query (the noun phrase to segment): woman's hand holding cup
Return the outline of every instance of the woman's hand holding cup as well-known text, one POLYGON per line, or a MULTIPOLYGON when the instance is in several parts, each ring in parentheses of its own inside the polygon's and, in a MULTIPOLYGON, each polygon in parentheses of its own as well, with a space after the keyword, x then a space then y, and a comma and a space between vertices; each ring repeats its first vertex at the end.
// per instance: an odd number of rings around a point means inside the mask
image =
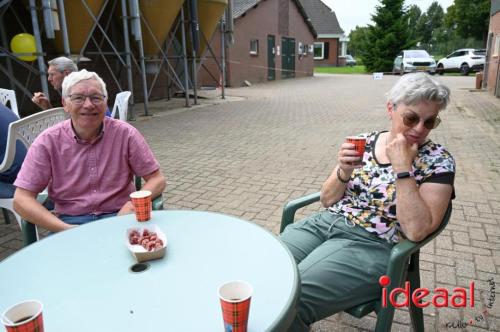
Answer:
POLYGON ((365 148, 365 138, 357 137, 347 137, 345 142, 342 144, 338 153, 338 165, 345 173, 349 173, 353 170, 362 166, 362 161, 365 148))

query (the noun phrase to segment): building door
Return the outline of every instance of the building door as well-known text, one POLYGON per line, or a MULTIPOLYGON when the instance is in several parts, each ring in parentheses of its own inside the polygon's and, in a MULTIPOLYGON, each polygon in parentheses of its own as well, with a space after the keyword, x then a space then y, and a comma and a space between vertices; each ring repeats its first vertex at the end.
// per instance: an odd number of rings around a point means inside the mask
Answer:
POLYGON ((267 50, 268 66, 268 74, 267 79, 270 80, 275 80, 275 36, 273 35, 268 35, 267 40, 267 50))
POLYGON ((282 78, 286 78, 295 77, 295 39, 293 38, 282 37, 282 78))

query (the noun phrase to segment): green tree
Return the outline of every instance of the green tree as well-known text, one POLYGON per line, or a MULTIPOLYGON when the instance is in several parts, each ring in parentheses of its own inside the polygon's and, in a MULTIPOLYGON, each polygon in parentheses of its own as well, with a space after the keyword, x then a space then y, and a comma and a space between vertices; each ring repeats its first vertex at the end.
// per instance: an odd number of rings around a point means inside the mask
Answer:
POLYGON ((461 38, 472 38, 478 40, 482 40, 484 46, 486 43, 488 31, 490 7, 491 5, 490 0, 454 0, 454 4, 448 8, 445 18, 445 23, 447 27, 455 30, 461 38))
POLYGON ((427 16, 428 16, 429 24, 436 28, 442 26, 444 17, 444 11, 440 4, 436 1, 434 1, 429 7, 426 12, 427 16))
POLYGON ((421 10, 417 5, 412 5, 408 8, 406 17, 407 17, 408 30, 409 34, 409 40, 412 44, 416 44, 419 40, 417 32, 416 27, 421 15, 422 15, 421 10))
POLYGON ((420 44, 428 44, 430 41, 432 37, 432 29, 428 22, 429 21, 428 17, 426 13, 423 13, 418 21, 416 26, 415 28, 415 32, 418 38, 417 39, 420 44))
POLYGON ((444 18, 444 12, 442 8, 438 2, 434 1, 424 14, 422 14, 417 24, 416 28, 416 32, 418 36, 418 40, 421 44, 421 47, 431 51, 432 47, 436 42, 436 38, 435 33, 442 27, 444 18))
POLYGON ((409 38, 407 17, 403 7, 404 0, 380 0, 380 5, 376 5, 376 13, 372 15, 372 19, 375 24, 368 26, 368 30, 366 44, 360 53, 362 59, 368 71, 373 72, 387 72, 392 70, 393 62, 397 54, 411 45, 409 38))
POLYGON ((444 25, 449 29, 457 30, 456 29, 456 25, 457 27, 456 20, 456 15, 457 17, 456 10, 456 6, 454 5, 452 5, 448 7, 446 13, 444 17, 444 25))
POLYGON ((359 56, 362 49, 363 50, 366 46, 368 38, 368 27, 362 27, 356 26, 356 28, 350 32, 349 37, 348 49, 348 53, 354 56, 359 56))
MULTIPOLYGON (((433 36, 434 43, 432 49, 428 50, 433 54, 439 56, 445 56, 449 54, 455 50, 461 48, 483 48, 483 42, 470 37, 468 38, 463 38, 459 36, 455 30, 447 28, 446 26, 442 26, 434 31, 433 36)), ((436 60, 440 60, 437 57, 436 60)))

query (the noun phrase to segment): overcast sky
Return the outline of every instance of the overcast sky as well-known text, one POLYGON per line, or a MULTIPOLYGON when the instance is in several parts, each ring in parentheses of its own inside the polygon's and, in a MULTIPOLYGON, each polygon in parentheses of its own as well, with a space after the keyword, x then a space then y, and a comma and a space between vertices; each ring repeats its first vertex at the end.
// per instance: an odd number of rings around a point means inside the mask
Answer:
MULTIPOLYGON (((347 36, 351 30, 355 29, 356 25, 361 26, 365 26, 372 23, 371 20, 371 15, 375 13, 375 6, 380 4, 380 1, 376 0, 321 0, 335 12, 341 28, 342 28, 347 36)), ((430 5, 435 1, 439 3, 445 12, 447 7, 453 4, 454 0, 406 0, 405 5, 409 6, 413 4, 418 5, 423 12, 427 10, 430 5)))

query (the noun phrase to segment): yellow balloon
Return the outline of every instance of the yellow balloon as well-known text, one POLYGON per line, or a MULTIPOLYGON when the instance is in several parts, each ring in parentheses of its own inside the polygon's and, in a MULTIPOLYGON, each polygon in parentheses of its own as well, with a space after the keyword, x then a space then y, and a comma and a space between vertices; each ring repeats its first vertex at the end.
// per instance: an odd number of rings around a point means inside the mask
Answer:
MULTIPOLYGON (((36 44, 34 36, 30 34, 26 33, 20 33, 13 37, 10 44, 11 50, 14 53, 36 53, 36 44)), ((34 55, 23 55, 17 57, 24 61, 34 61, 37 57, 34 55)))

